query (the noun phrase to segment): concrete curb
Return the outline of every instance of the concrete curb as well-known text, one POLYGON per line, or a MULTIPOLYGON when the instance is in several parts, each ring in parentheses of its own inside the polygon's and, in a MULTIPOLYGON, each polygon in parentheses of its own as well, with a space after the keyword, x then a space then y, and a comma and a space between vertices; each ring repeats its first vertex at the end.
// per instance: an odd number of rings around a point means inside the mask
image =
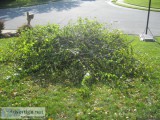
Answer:
POLYGON ((13 34, 17 32, 17 30, 2 30, 2 34, 9 33, 13 33, 13 34))
MULTIPOLYGON (((124 0, 118 0, 115 2, 113 2, 114 4, 124 7, 136 9, 143 10, 148 10, 148 8, 147 7, 143 7, 130 4, 124 2, 124 0)), ((160 12, 160 9, 151 8, 151 11, 158 12, 160 12)))

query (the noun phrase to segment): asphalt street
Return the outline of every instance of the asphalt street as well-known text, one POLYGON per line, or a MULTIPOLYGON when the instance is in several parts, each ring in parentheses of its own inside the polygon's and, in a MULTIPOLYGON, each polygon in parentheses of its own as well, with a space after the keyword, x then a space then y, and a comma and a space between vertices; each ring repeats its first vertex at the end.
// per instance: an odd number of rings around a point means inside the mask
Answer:
MULTIPOLYGON (((4 9, 0 9, 0 19, 6 20, 5 21, 5 29, 16 29, 26 23, 26 13, 27 11, 34 14, 34 18, 31 22, 32 27, 33 26, 38 25, 45 25, 49 23, 56 23, 61 25, 62 26, 66 25, 70 20, 74 21, 79 17, 85 18, 86 17, 91 19, 96 18, 99 22, 111 24, 112 28, 121 30, 128 34, 139 34, 144 32, 146 24, 147 15, 147 11, 133 9, 121 7, 114 5, 108 0, 61 0, 63 1, 53 2, 48 3, 50 4, 45 4, 36 6, 26 7, 14 8, 4 9)), ((160 36, 160 12, 151 12, 150 16, 150 20, 149 27, 154 36, 160 36)))

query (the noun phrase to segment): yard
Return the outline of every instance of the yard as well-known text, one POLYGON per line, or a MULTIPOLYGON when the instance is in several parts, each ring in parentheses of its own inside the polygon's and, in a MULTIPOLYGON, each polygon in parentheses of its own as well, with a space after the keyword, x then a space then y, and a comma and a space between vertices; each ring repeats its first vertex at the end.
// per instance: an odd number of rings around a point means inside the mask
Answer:
POLYGON ((115 119, 122 120, 131 120, 140 119, 144 120, 151 119, 160 119, 160 80, 160 60, 159 62, 160 56, 159 52, 160 50, 160 39, 158 36, 156 42, 141 42, 137 36, 126 36, 126 39, 132 40, 133 51, 135 52, 135 57, 140 60, 144 62, 149 66, 152 66, 152 75, 150 80, 145 80, 143 81, 139 79, 129 80, 125 82, 119 83, 119 87, 113 86, 109 83, 101 83, 101 82, 94 84, 87 89, 84 84, 76 86, 71 83, 72 82, 66 81, 63 83, 50 83, 46 86, 36 81, 33 81, 31 76, 25 77, 25 79, 21 79, 16 81, 16 79, 13 80, 9 78, 14 72, 14 63, 8 61, 4 61, 1 59, 5 58, 5 55, 10 55, 10 57, 13 57, 9 50, 9 44, 17 40, 19 38, 14 38, 0 39, 0 48, 1 52, 0 56, 1 60, 0 67, 0 107, 46 107, 46 119, 50 120, 54 119, 59 120, 109 120, 115 119))
MULTIPOLYGON (((144 7, 148 7, 149 3, 149 0, 124 0, 125 2, 131 4, 144 7)), ((152 0, 152 2, 151 7, 154 8, 160 8, 160 1, 158 0, 152 0)))

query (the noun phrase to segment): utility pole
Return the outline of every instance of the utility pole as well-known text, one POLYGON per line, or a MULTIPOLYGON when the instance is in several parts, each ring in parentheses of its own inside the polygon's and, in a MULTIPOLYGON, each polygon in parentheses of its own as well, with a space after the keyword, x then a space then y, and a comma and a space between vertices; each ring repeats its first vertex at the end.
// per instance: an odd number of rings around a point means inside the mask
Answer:
POLYGON ((150 15, 150 10, 151 4, 151 0, 149 0, 149 2, 148 13, 147 20, 146 31, 146 35, 148 32, 148 27, 150 15))
POLYGON ((149 26, 150 10, 151 8, 151 0, 149 0, 148 13, 147 20, 146 29, 145 27, 145 32, 141 34, 140 35, 140 40, 143 41, 152 41, 152 42, 156 40, 154 38, 153 35, 149 35, 148 33, 148 29, 149 30, 151 34, 152 34, 148 26, 149 26))

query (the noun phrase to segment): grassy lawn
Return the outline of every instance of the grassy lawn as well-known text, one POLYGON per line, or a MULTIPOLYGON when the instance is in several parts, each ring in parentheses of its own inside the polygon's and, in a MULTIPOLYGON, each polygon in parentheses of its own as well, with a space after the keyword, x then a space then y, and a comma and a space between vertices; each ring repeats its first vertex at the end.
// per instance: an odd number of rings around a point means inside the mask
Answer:
MULTIPOLYGON (((149 1, 150 0, 123 0, 127 3, 137 5, 137 6, 148 7, 149 1)), ((154 8, 160 8, 160 1, 158 0, 152 0, 152 2, 151 7, 154 8)))
POLYGON ((4 1, 0 1, 0 8, 4 8, 17 7, 22 7, 35 5, 42 4, 49 2, 60 1, 58 0, 6 0, 4 1))
MULTIPOLYGON (((159 55, 160 47, 160 38, 157 38, 157 42, 141 42, 138 37, 133 36, 129 36, 128 39, 133 40, 132 44, 137 58, 146 62, 146 64, 153 66, 154 70, 153 76, 150 81, 142 82, 138 80, 128 83, 132 87, 123 86, 122 84, 121 88, 113 88, 107 85, 103 84, 99 84, 93 85, 87 92, 81 87, 76 86, 72 86, 66 83, 64 84, 49 84, 46 88, 32 81, 30 77, 25 79, 20 82, 13 82, 5 78, 14 72, 11 67, 14 63, 0 63, 0 107, 31 107, 46 107, 46 118, 52 118, 55 120, 117 120, 133 120, 137 119, 139 120, 160 119, 160 75, 158 71, 160 71, 160 53, 159 55)), ((8 45, 11 41, 17 38, 11 38, 9 39, 0 39, 0 58, 9 53, 8 49, 8 45), (2 54, 1 50, 7 53, 2 54)))

